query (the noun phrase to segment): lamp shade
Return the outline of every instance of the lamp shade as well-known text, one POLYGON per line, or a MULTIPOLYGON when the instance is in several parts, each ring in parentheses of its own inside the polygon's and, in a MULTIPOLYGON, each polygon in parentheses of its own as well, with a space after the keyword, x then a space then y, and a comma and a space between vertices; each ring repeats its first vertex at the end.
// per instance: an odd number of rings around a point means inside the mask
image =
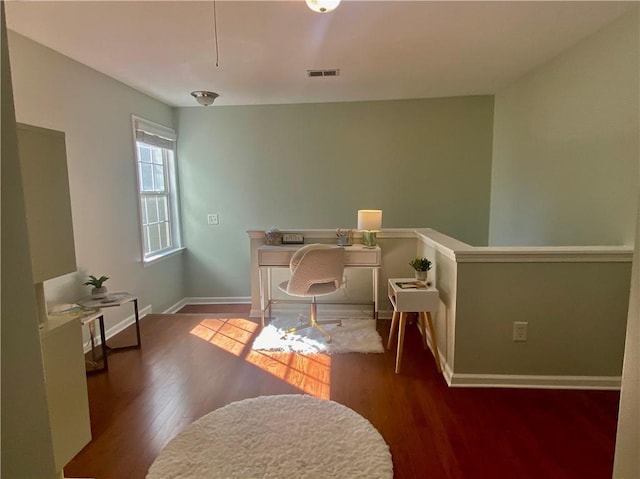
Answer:
POLYGON ((358 224, 357 228, 360 230, 373 231, 377 231, 381 229, 382 223, 382 210, 358 210, 358 224))

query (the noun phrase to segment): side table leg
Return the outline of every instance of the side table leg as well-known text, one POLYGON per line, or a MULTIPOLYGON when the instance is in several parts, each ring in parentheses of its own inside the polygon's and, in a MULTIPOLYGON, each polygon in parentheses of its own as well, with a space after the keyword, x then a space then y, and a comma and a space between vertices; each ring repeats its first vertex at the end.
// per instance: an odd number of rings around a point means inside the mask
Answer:
POLYGON ((398 320, 398 315, 399 315, 398 311, 394 309, 390 331, 387 345, 387 349, 390 349, 391 347, 397 326, 398 320))
POLYGON ((264 284, 265 280, 263 276, 264 274, 263 270, 260 266, 258 269, 259 284, 260 296, 260 303, 261 327, 264 328, 265 326, 265 286, 264 284))
POLYGON ((428 349, 427 334, 426 316, 424 312, 418 312, 418 319, 419 329, 422 335, 423 347, 425 350, 428 349))
POLYGON ((93 321, 91 321, 88 325, 89 331, 91 348, 92 366, 95 368, 97 364, 95 353, 95 326, 93 321))
POLYGON ((137 298, 132 302, 134 302, 135 322, 136 331, 137 339, 137 348, 141 348, 141 338, 139 324, 139 319, 138 302, 137 298))
POLYGON ((399 323, 398 342, 395 373, 398 374, 400 371, 403 347, 406 322, 406 313, 401 311, 399 323))
POLYGON ((103 369, 108 371, 108 348, 106 342, 106 337, 104 323, 104 316, 102 315, 98 318, 101 338, 101 345, 103 360, 103 369))

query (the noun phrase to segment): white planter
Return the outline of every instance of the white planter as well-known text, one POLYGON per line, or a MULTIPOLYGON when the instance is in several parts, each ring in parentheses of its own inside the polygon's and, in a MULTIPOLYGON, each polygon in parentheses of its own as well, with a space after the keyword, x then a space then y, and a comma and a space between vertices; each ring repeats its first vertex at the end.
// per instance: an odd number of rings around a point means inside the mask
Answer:
POLYGON ((97 288, 93 288, 91 294, 94 299, 98 299, 105 298, 107 295, 107 288, 103 286, 104 287, 97 288))
POLYGON ((428 271, 417 271, 416 269, 415 274, 415 278, 420 281, 426 281, 428 276, 428 271))

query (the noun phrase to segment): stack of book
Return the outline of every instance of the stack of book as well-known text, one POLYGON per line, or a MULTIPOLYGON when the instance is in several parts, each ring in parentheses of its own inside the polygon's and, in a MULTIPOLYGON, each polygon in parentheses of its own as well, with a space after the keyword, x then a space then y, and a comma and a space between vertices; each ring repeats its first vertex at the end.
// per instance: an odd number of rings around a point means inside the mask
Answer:
POLYGON ((396 285, 401 289, 426 289, 427 286, 426 283, 419 281, 415 280, 417 281, 400 281, 396 282, 396 285))

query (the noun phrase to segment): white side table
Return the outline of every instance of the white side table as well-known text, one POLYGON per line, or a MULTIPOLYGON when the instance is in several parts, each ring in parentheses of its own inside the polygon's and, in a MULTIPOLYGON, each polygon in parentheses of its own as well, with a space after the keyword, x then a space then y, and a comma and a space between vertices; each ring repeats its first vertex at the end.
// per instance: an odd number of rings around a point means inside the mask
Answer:
MULTIPOLYGON (((135 324, 137 343, 129 346, 112 347, 105 345, 108 350, 113 351, 117 350, 138 349, 141 347, 141 338, 139 324, 139 320, 138 301, 137 297, 127 292, 116 292, 114 293, 109 293, 106 298, 99 299, 91 298, 91 297, 78 301, 77 304, 86 309, 96 309, 121 306, 126 303, 133 302, 135 319, 135 324)), ((101 339, 106 343, 106 337, 101 339)))
POLYGON ((437 340, 430 312, 437 312, 439 305, 439 293, 435 287, 411 287, 405 288, 401 287, 402 283, 409 283, 424 284, 412 278, 389 278, 388 283, 388 295, 394 309, 387 348, 390 349, 395 333, 396 327, 398 327, 398 342, 395 372, 399 373, 400 369, 406 323, 407 312, 418 312, 418 321, 421 328, 424 348, 428 348, 426 336, 428 327, 438 372, 442 372, 437 345, 437 340))

